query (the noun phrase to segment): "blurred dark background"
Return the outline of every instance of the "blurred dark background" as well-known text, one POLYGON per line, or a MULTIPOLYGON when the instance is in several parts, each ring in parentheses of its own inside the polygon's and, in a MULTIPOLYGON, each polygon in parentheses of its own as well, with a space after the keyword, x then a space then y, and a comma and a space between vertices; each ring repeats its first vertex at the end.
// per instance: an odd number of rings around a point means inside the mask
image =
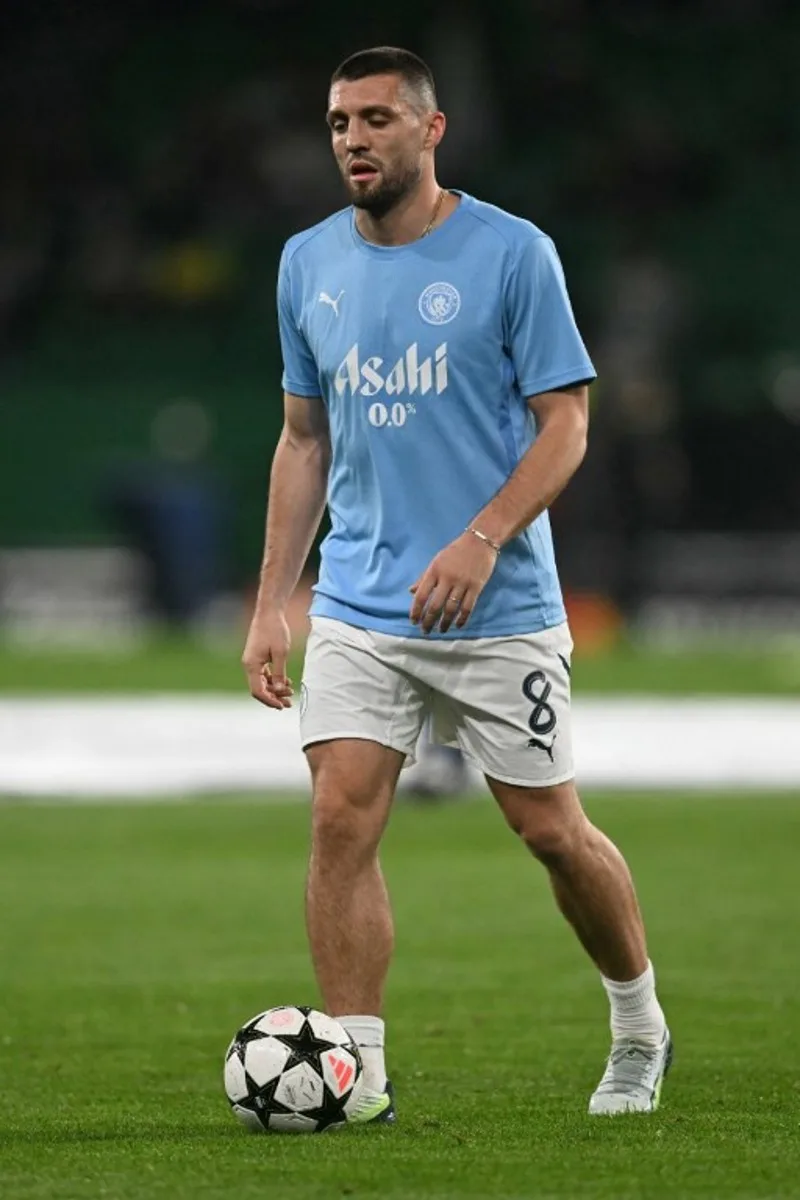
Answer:
POLYGON ((258 567, 269 460, 281 425, 280 369, 273 300, 278 253, 285 237, 344 204, 323 124, 328 77, 340 58, 378 41, 406 45, 431 62, 450 124, 440 160, 440 179, 529 218, 554 237, 561 252, 580 325, 598 367, 589 459, 555 511, 565 585, 574 598, 594 596, 593 622, 606 610, 652 631, 798 629, 800 598, 800 240, 796 235, 800 179, 800 5, 779 0, 607 0, 406 3, 391 11, 262 0, 5 1, 0 11, 0 542, 0 617, 13 624, 65 561, 98 571, 96 591, 125 585, 126 571, 63 555, 76 549, 132 545, 147 564, 150 603, 169 620, 191 620, 196 597, 247 591, 258 567))

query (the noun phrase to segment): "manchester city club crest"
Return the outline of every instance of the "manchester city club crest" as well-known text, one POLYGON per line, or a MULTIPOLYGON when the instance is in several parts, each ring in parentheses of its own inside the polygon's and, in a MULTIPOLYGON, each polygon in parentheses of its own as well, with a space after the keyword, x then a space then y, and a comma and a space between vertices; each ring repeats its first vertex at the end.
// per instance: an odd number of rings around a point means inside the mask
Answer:
POLYGON ((420 314, 427 323, 434 325, 442 325, 448 323, 454 319, 460 310, 461 298, 457 289, 452 285, 446 282, 435 282, 425 288, 420 297, 418 306, 420 314))

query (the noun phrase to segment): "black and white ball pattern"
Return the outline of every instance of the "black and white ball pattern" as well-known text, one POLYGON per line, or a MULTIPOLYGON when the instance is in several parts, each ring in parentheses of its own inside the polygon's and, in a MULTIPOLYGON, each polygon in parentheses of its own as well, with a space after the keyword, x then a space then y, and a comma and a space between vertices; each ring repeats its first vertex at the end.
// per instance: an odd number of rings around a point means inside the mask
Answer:
POLYGON ((236 1117, 251 1131, 316 1132, 345 1123, 357 1100, 362 1078, 362 1066, 358 1049, 343 1026, 331 1017, 307 1006, 272 1008, 257 1015, 237 1032, 226 1053, 224 1075, 226 1094, 236 1117))

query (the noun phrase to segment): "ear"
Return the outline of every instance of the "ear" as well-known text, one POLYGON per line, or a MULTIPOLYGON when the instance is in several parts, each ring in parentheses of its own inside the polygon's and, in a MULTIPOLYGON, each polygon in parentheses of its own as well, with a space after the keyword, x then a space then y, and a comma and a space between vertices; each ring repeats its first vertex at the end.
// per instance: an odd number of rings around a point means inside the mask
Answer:
POLYGON ((428 125, 424 143, 424 149, 429 150, 434 150, 440 143, 444 135, 446 128, 446 118, 442 112, 438 112, 431 114, 428 118, 428 125))

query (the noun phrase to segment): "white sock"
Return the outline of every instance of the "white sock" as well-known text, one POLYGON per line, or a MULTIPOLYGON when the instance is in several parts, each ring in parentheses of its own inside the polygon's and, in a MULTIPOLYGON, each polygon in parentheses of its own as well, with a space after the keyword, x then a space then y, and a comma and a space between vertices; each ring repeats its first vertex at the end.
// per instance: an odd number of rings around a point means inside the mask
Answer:
POLYGON ((346 1029, 359 1049, 364 1069, 364 1090, 380 1093, 385 1090, 387 1080, 384 1056, 385 1024, 381 1018, 370 1015, 344 1015, 336 1018, 346 1029))
POLYGON ((647 968, 641 976, 631 981, 617 982, 601 977, 610 1002, 611 1010, 610 1025, 613 1039, 632 1038, 656 1045, 661 1042, 666 1026, 665 1018, 655 992, 655 978, 652 965, 649 961, 647 968))

